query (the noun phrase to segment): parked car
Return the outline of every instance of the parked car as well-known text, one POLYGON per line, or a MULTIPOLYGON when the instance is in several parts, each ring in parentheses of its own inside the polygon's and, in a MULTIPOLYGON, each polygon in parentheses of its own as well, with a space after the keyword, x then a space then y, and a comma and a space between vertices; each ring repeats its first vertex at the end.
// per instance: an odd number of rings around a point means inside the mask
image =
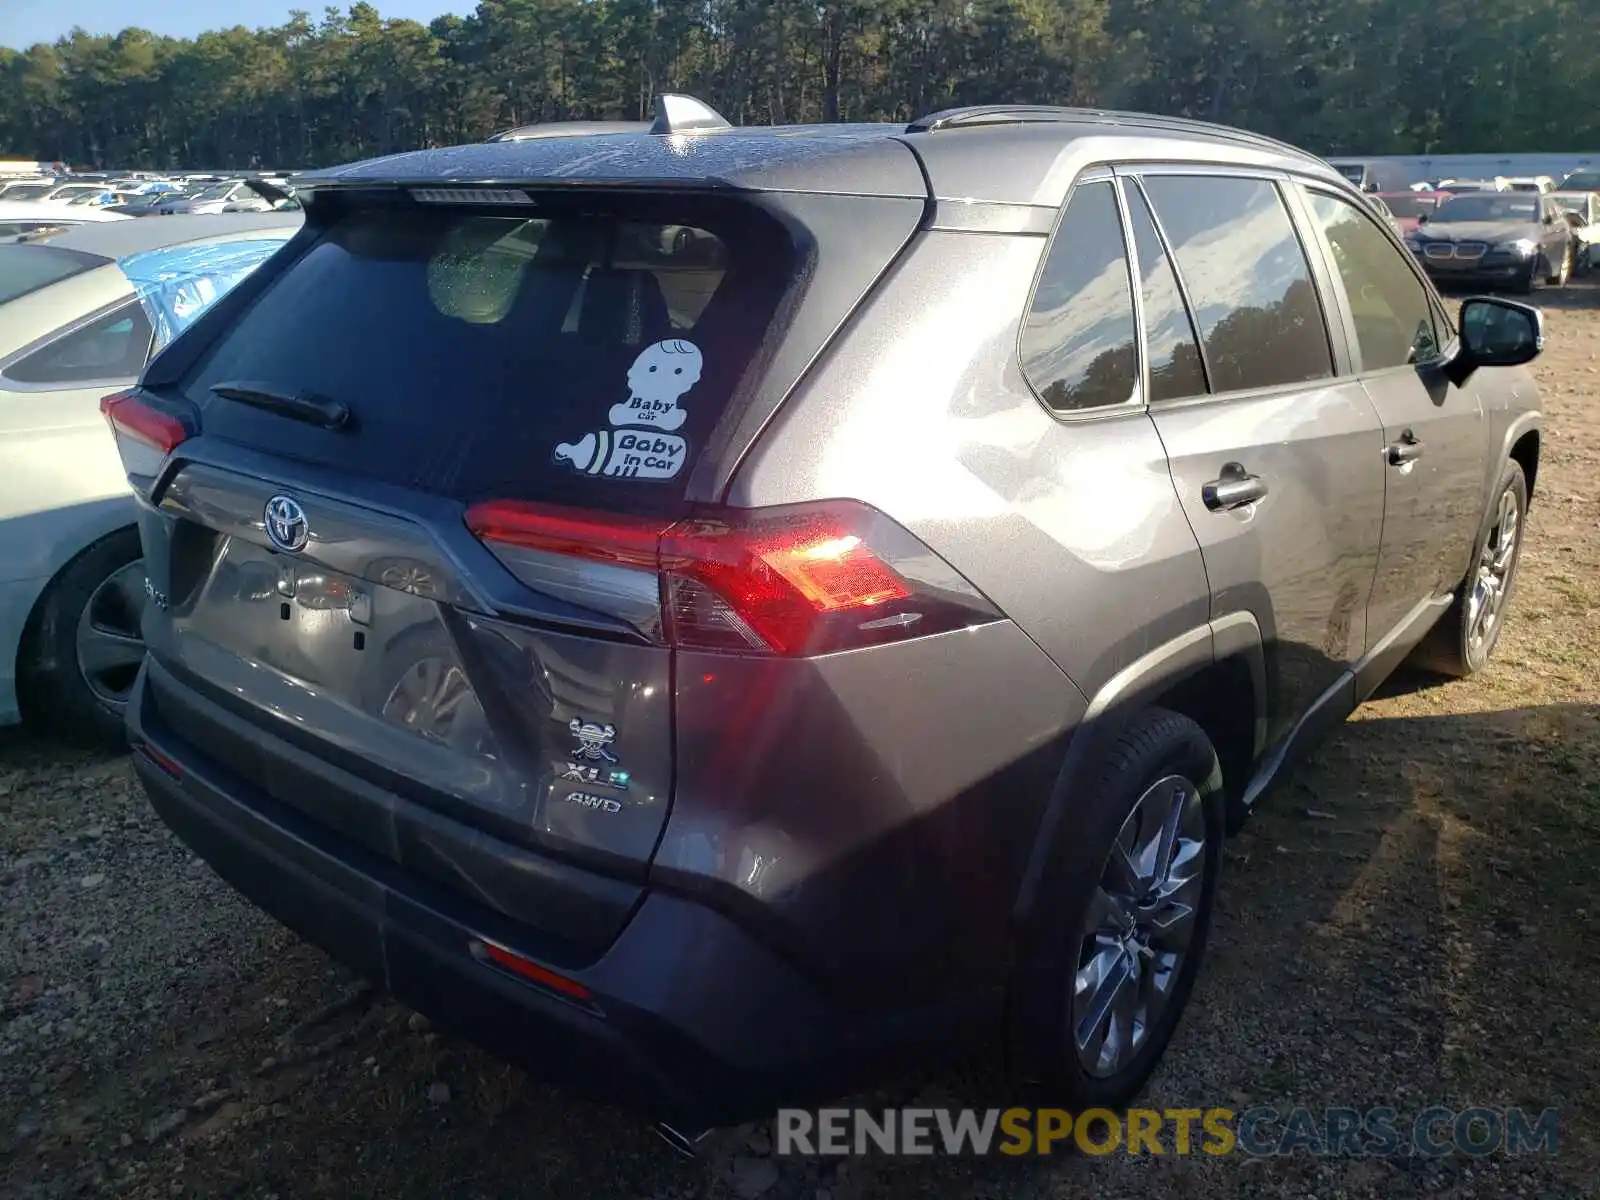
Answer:
POLYGON ((1394 219, 1403 235, 1413 232, 1424 218, 1431 219, 1435 217, 1441 204, 1450 199, 1451 193, 1434 191, 1409 190, 1402 192, 1378 193, 1377 198, 1381 199, 1394 219))
POLYGON ((206 186, 182 196, 169 199, 157 206, 156 212, 162 215, 184 213, 195 214, 233 212, 265 212, 292 205, 292 196, 287 189, 264 179, 253 178, 223 181, 206 186))
POLYGON ((1383 197, 1376 193, 1366 193, 1367 200, 1371 206, 1398 236, 1404 236, 1405 231, 1383 197))
POLYGON ((14 201, 21 195, 34 194, 36 188, 41 191, 49 189, 37 187, 42 184, 53 184, 53 180, 47 177, 22 177, 9 179, 0 179, 0 201, 14 201))
POLYGON ((183 198, 186 194, 180 189, 145 192, 108 207, 110 211, 118 212, 130 216, 148 216, 157 213, 162 206, 183 198))
POLYGON ((149 365, 138 386, 105 402, 138 501, 149 576, 148 653, 127 712, 135 766, 162 818, 242 893, 416 1007, 549 1078, 667 1115, 681 1145, 698 1129, 856 1088, 903 1058, 921 1065, 998 1031, 1014 1079, 1075 1112, 1137 1093, 1175 1030, 1206 945, 1227 827, 1409 654, 1458 676, 1481 669, 1502 631, 1538 458, 1538 309, 1474 297, 1454 320, 1402 244, 1341 175, 1307 153, 1237 130, 1161 117, 998 105, 947 111, 901 126, 734 129, 537 139, 401 154, 304 178, 308 228, 149 365), (721 257, 619 266, 613 248, 675 224, 698 229, 721 257))
POLYGON ((0 244, 30 239, 48 231, 60 231, 88 224, 100 224, 125 220, 127 216, 107 210, 43 202, 11 201, 0 197, 0 244))
POLYGON ((1556 191, 1566 193, 1583 191, 1594 192, 1600 192, 1600 170, 1590 169, 1582 169, 1570 173, 1563 178, 1556 191))
POLYGON ((1571 231, 1559 205, 1549 196, 1519 192, 1461 194, 1454 196, 1435 219, 1423 223, 1408 241, 1428 273, 1437 281, 1455 284, 1491 285, 1500 284, 1525 293, 1542 284, 1564 286, 1573 271, 1575 257, 1571 231))
POLYGON ((54 202, 64 204, 73 199, 86 194, 92 195, 104 191, 104 185, 97 182, 51 179, 10 185, 0 199, 7 202, 23 201, 32 202, 54 202))
POLYGON ((1337 158, 1327 160, 1331 166, 1359 190, 1370 193, 1379 190, 1373 165, 1363 160, 1337 158))
POLYGON ((1501 179, 1446 179, 1437 184, 1437 191, 1453 194, 1460 194, 1482 192, 1497 192, 1509 190, 1501 179))
POLYGON ((1600 213, 1600 193, 1588 191, 1554 193, 1551 198, 1562 208, 1572 229, 1575 257, 1574 270, 1576 274, 1587 275, 1600 263, 1600 213))
POLYGON ((123 704, 142 655, 139 618, 145 594, 133 505, 115 447, 99 411, 101 397, 134 381, 148 359, 233 283, 291 235, 301 222, 296 216, 196 217, 157 223, 121 219, 81 227, 33 244, 0 246, 0 725, 17 721, 23 709, 77 733, 120 737, 123 704))
POLYGON ((1515 176, 1499 177, 1498 181, 1502 186, 1501 190, 1547 194, 1556 190, 1556 184, 1553 177, 1546 175, 1536 176, 1515 176))

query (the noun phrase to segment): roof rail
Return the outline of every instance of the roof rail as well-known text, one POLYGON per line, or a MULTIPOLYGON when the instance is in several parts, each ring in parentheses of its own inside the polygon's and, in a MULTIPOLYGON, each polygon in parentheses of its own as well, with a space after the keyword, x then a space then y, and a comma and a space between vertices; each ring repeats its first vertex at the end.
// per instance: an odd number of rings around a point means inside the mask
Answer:
POLYGON ((932 133, 940 130, 1023 123, 1092 123, 1133 125, 1141 128, 1182 130, 1271 149, 1291 151, 1298 155, 1307 153, 1285 142, 1234 127, 1187 118, 1135 112, 1041 105, 981 105, 942 110, 916 119, 906 126, 906 133, 932 133))
POLYGON ((665 93, 655 96, 655 118, 649 129, 651 134, 673 134, 707 132, 734 128, 730 122, 707 104, 691 96, 675 93, 665 93))

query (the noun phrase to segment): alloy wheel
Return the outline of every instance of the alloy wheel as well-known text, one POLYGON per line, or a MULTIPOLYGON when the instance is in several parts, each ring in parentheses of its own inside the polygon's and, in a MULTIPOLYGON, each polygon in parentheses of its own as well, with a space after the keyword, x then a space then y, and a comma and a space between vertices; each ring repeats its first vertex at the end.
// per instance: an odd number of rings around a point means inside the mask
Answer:
POLYGON ((86 685, 99 701, 114 709, 125 706, 146 649, 140 625, 145 603, 145 570, 142 560, 135 560, 110 575, 95 589, 81 613, 76 634, 77 668, 86 685))
POLYGON ((1170 1001, 1196 929, 1207 866, 1204 805, 1193 781, 1171 774, 1151 785, 1142 795, 1121 827, 1106 859, 1085 920, 1070 1016, 1072 1036, 1081 1067, 1095 1078, 1117 1075, 1143 1049, 1170 1001))
POLYGON ((1503 616, 1504 607, 1517 557, 1517 549, 1522 530, 1521 505, 1515 489, 1507 488, 1500 497, 1494 525, 1480 553, 1466 607, 1466 628, 1470 652, 1475 661, 1482 661, 1503 616))

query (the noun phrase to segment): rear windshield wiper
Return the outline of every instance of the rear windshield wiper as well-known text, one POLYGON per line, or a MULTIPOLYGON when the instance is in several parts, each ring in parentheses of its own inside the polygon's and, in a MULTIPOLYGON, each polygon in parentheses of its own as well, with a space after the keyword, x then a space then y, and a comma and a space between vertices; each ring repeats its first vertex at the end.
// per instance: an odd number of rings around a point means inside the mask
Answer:
POLYGON ((215 395, 309 424, 332 430, 344 428, 349 424, 351 416, 349 406, 341 401, 308 392, 290 395, 256 384, 227 382, 214 385, 209 389, 215 395))

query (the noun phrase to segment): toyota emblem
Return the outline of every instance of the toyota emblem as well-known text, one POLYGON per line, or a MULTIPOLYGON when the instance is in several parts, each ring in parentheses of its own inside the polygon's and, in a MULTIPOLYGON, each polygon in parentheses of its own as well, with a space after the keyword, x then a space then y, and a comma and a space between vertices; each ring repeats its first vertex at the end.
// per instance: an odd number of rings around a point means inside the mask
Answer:
POLYGON ((269 499, 264 510, 264 521, 266 534, 275 548, 286 552, 300 552, 307 545, 309 534, 307 518, 301 505, 291 497, 279 494, 269 499))

